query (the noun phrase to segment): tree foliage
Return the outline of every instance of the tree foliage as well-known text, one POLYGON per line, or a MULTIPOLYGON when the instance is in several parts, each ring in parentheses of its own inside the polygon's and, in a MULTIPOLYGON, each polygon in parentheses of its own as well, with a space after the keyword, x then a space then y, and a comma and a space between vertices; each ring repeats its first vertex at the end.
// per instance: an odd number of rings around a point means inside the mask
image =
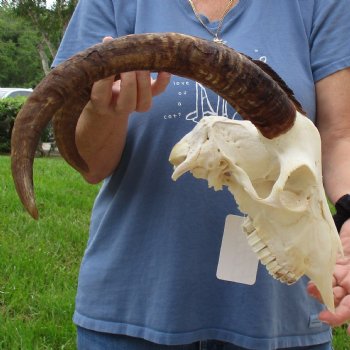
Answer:
POLYGON ((14 15, 9 11, 2 9, 0 11, 0 86, 8 87, 15 86, 31 87, 37 83, 43 76, 40 60, 36 49, 39 39, 36 31, 31 28, 25 20, 14 15))
POLYGON ((35 86, 49 70, 51 64, 70 18, 78 0, 56 0, 53 4, 51 8, 47 8, 46 0, 0 0, 0 86, 35 86))

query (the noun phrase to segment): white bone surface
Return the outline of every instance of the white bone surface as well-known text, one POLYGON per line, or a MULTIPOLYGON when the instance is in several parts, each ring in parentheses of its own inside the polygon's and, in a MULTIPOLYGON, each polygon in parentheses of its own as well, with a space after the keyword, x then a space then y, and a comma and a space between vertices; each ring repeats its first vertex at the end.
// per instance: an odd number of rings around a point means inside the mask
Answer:
POLYGON ((309 119, 298 113, 293 127, 286 133, 274 139, 264 138, 251 122, 234 120, 222 117, 204 117, 192 131, 183 137, 174 147, 170 156, 170 161, 174 166, 173 180, 175 180, 189 170, 196 178, 207 179, 209 187, 219 190, 226 186, 235 198, 241 211, 247 215, 243 228, 246 233, 249 244, 273 277, 287 284, 295 283, 301 276, 306 275, 315 283, 321 294, 324 303, 330 311, 335 309, 332 288, 332 275, 337 257, 342 251, 339 237, 329 209, 322 182, 320 137, 317 129, 309 119))

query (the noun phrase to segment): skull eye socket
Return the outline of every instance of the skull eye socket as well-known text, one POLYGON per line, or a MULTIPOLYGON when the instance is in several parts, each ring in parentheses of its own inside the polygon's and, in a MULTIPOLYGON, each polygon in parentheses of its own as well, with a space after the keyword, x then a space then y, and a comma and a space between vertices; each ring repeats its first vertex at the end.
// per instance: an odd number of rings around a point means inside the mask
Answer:
POLYGON ((279 196, 280 200, 284 207, 288 208, 289 210, 296 211, 300 212, 301 211, 307 210, 311 196, 311 191, 316 180, 310 168, 304 165, 291 172, 289 176, 282 191, 279 196))

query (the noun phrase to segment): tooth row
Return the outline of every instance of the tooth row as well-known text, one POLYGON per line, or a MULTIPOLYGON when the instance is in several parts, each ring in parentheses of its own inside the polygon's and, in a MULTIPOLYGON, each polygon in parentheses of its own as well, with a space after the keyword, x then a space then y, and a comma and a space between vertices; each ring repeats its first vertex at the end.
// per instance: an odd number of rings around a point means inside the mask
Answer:
POLYGON ((265 265, 268 271, 275 279, 279 280, 284 283, 291 284, 297 281, 300 276, 297 277, 293 272, 289 271, 284 267, 279 264, 276 259, 271 253, 269 249, 263 241, 262 242, 250 219, 249 218, 243 223, 243 228, 247 236, 248 242, 254 252, 258 255, 259 259, 263 265, 265 265))
POLYGON ((251 221, 250 217, 246 217, 244 222, 243 223, 242 227, 243 227, 244 232, 248 235, 254 231, 255 231, 255 228, 253 224, 252 223, 252 219, 251 221))

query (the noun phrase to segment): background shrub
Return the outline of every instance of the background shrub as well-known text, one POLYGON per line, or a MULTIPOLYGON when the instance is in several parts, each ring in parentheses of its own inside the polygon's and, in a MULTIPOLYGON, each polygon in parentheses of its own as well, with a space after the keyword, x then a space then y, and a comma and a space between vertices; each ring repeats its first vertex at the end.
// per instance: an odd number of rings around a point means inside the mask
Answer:
POLYGON ((15 118, 22 106, 27 97, 19 96, 17 97, 0 99, 0 153, 10 153, 10 142, 12 130, 15 118))
MULTIPOLYGON (((5 154, 10 153, 11 147, 11 136, 15 118, 23 105, 27 98, 23 96, 19 96, 17 97, 0 99, 0 153, 5 154)), ((53 132, 51 123, 49 123, 48 127, 46 127, 41 136, 41 142, 53 142, 54 140, 53 132)))

